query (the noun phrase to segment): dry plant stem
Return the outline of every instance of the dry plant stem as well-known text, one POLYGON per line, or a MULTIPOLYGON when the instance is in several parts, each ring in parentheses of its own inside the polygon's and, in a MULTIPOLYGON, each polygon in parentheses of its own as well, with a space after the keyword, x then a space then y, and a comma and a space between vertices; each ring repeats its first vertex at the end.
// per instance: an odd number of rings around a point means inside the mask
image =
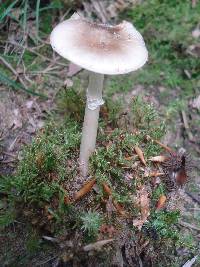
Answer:
POLYGON ((102 98, 102 94, 104 75, 91 72, 90 71, 89 80, 89 85, 87 91, 87 105, 86 103, 84 122, 83 126, 81 143, 80 150, 80 169, 82 173, 83 176, 86 176, 88 172, 88 163, 90 155, 94 152, 95 148, 98 125, 98 122, 100 106, 103 102, 102 98))

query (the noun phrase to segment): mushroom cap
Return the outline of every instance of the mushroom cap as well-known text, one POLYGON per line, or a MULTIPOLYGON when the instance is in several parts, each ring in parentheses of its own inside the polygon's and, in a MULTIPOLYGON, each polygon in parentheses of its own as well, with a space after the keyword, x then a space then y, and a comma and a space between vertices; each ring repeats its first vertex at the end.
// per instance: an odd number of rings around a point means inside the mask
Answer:
POLYGON ((53 49, 63 57, 87 70, 103 74, 122 74, 137 70, 144 65, 148 58, 148 53, 142 36, 131 23, 124 21, 122 23, 115 26, 111 26, 106 24, 102 24, 92 23, 86 20, 75 13, 71 18, 62 22, 55 27, 50 36, 50 42, 53 49))

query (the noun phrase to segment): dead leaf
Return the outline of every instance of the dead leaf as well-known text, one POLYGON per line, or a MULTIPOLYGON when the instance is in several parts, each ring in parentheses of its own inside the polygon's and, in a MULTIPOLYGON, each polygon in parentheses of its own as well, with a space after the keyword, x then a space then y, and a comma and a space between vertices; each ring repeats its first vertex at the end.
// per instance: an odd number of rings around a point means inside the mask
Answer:
POLYGON ((150 201, 148 192, 145 186, 143 185, 140 189, 138 193, 139 193, 139 202, 141 213, 140 219, 137 219, 133 220, 133 225, 139 229, 140 231, 143 225, 147 220, 148 216, 150 215, 150 211, 149 206, 150 201))
MULTIPOLYGON (((113 199, 112 198, 112 202, 115 208, 118 212, 119 214, 124 216, 125 214, 125 212, 122 206, 113 199)), ((106 193, 110 196, 112 195, 112 191, 110 187, 104 182, 105 183, 102 183, 103 188, 106 193)))
POLYGON ((152 139, 148 134, 146 137, 147 141, 149 141, 150 140, 154 142, 163 148, 168 152, 172 152, 172 149, 166 145, 157 140, 152 139))
POLYGON ((76 74, 82 70, 83 69, 79 66, 73 63, 70 63, 68 69, 67 76, 70 77, 74 76, 76 74))
POLYGON ((95 177, 94 179, 92 179, 83 185, 83 186, 79 191, 75 193, 74 200, 76 201, 83 197, 84 196, 89 192, 90 192, 90 191, 94 185, 96 181, 95 177))
POLYGON ((114 200, 113 199, 113 204, 116 209, 120 215, 125 216, 126 214, 126 213, 123 208, 123 206, 118 203, 114 200))
POLYGON ((68 88, 73 86, 73 82, 72 79, 67 78, 64 82, 64 86, 66 86, 68 88))
POLYGON ((112 193, 111 189, 105 182, 103 183, 102 184, 103 188, 106 193, 110 196, 112 193))
POLYGON ((13 122, 13 126, 12 124, 13 128, 12 129, 14 130, 18 128, 22 128, 22 117, 20 112, 19 109, 17 109, 17 108, 13 110, 14 117, 13 122))
POLYGON ((167 160, 167 157, 162 155, 159 156, 151 157, 149 160, 153 162, 163 163, 163 162, 167 160))
POLYGON ((192 108, 199 110, 200 110, 200 94, 198 97, 194 99, 191 103, 192 108))
POLYGON ((104 234, 108 235, 109 238, 113 237, 117 231, 116 230, 114 226, 112 225, 102 224, 100 228, 100 232, 104 234))
POLYGON ((32 109, 34 104, 34 101, 33 100, 29 100, 25 102, 25 105, 27 109, 32 109))
POLYGON ((155 144, 156 143, 162 147, 168 152, 172 152, 172 149, 164 144, 157 140, 154 140, 155 144))
POLYGON ((145 161, 143 153, 141 149, 137 146, 134 147, 136 153, 143 164, 146 166, 146 161, 145 161))
POLYGON ((125 160, 130 161, 135 157, 132 156, 127 156, 129 157, 125 157, 125 160))
POLYGON ((106 240, 101 240, 94 243, 89 244, 83 247, 83 250, 86 251, 96 250, 97 251, 101 250, 102 247, 107 244, 115 240, 113 239, 108 239, 106 240))
POLYGON ((67 205, 71 203, 71 202, 68 195, 66 194, 65 193, 64 200, 64 204, 67 205))
POLYGON ((156 208, 157 210, 163 208, 165 204, 167 199, 165 195, 161 195, 159 198, 158 203, 157 201, 156 208))

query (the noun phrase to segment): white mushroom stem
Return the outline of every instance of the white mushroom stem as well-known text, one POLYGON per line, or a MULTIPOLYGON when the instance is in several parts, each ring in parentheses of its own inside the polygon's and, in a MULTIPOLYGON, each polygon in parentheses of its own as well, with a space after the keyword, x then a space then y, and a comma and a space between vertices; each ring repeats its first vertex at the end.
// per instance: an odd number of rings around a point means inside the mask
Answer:
POLYGON ((83 126, 81 143, 80 150, 80 168, 83 176, 86 176, 88 172, 88 163, 90 155, 94 152, 95 148, 98 125, 98 122, 100 107, 104 102, 102 98, 102 93, 104 76, 105 75, 92 72, 90 72, 89 79, 89 83, 87 91, 87 104, 86 104, 84 120, 83 126))

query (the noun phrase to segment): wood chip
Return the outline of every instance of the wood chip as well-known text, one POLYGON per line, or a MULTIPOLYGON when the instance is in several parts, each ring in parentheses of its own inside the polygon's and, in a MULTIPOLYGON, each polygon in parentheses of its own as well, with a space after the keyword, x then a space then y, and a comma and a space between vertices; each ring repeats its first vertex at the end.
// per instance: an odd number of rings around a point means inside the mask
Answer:
POLYGON ((95 177, 94 179, 92 179, 83 185, 83 186, 79 191, 75 193, 74 200, 76 201, 83 197, 84 196, 89 192, 90 192, 90 191, 94 185, 96 181, 95 177))
POLYGON ((136 153, 143 164, 146 166, 146 162, 144 158, 144 155, 141 149, 137 146, 134 147, 136 153))

